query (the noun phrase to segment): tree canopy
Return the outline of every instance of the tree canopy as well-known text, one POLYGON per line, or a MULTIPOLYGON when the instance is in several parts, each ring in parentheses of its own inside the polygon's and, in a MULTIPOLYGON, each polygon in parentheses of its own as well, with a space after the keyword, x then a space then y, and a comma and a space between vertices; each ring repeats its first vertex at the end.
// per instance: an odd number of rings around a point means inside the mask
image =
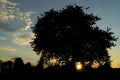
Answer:
POLYGON ((66 64, 68 64, 72 62, 79 61, 84 64, 85 62, 93 64, 95 62, 100 63, 98 64, 102 65, 106 62, 108 62, 110 61, 110 57, 107 49, 115 46, 114 40, 115 41, 118 39, 114 36, 112 35, 115 33, 111 32, 111 28, 107 28, 107 30, 103 30, 99 28, 96 24, 96 21, 101 20, 101 18, 97 16, 93 15, 93 13, 89 14, 84 11, 84 9, 88 9, 86 8, 75 5, 69 5, 64 8, 60 10, 58 10, 50 9, 50 10, 45 12, 39 17, 38 18, 36 23, 34 27, 32 27, 32 30, 35 35, 35 37, 31 43, 31 45, 34 51, 38 54, 42 53, 41 58, 42 63, 46 62, 52 58, 59 58, 58 62, 63 62, 66 64))

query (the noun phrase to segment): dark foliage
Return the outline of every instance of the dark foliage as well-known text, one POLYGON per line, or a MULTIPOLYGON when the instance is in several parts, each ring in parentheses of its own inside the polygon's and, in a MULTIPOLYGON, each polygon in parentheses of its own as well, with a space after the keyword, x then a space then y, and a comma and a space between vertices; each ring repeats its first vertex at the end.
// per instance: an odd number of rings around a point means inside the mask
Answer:
MULTIPOLYGON (((107 49, 115 46, 114 40, 115 42, 117 39, 110 30, 108 27, 106 31, 105 31, 96 26, 96 21, 100 20, 101 19, 97 16, 92 15, 94 14, 89 14, 85 13, 83 7, 69 5, 64 8, 63 9, 58 11, 53 9, 41 15, 41 17, 38 17, 38 20, 34 27, 32 28, 35 35, 35 39, 31 43, 31 45, 36 53, 39 54, 41 53, 41 57, 39 62, 37 66, 32 66, 30 62, 24 64, 24 61, 19 57, 20 58, 15 58, 14 62, 10 61, 8 61, 4 62, 0 60, 0 80, 51 80, 100 80, 119 80, 120 69, 112 69, 110 65, 110 57, 108 53, 107 49), (59 62, 64 62, 61 64, 67 64, 61 67, 60 65, 50 66, 45 69, 43 69, 43 64, 47 63, 50 60, 55 58, 57 58, 59 62), (74 65, 76 61, 80 61, 83 65, 86 64, 83 69, 83 70, 80 71, 74 70, 74 65), (91 67, 91 63, 92 64, 97 62, 100 66, 96 69, 91 67)), ((84 8, 86 9, 90 8, 88 7, 89 8, 84 8)))
POLYGON ((118 39, 114 36, 113 35, 114 33, 110 31, 110 30, 108 27, 106 31, 105 31, 96 26, 96 21, 101 20, 98 16, 94 16, 93 13, 89 14, 85 13, 84 8, 76 5, 72 6, 73 5, 68 5, 70 6, 67 6, 61 10, 56 10, 52 9, 48 11, 43 14, 42 13, 40 18, 39 16, 37 22, 35 25, 35 27, 32 27, 33 33, 36 35, 32 43, 31 41, 31 45, 34 51, 38 54, 42 53, 41 58, 39 63, 42 64, 46 62, 51 58, 56 57, 54 58, 59 58, 59 61, 65 61, 67 65, 68 64, 74 64, 74 62, 79 61, 84 64, 87 62, 90 64, 97 63, 95 62, 99 63, 100 66, 104 65, 104 63, 109 62, 110 64, 110 57, 108 53, 107 49, 115 46, 114 40, 115 41, 118 39), (72 58, 71 62, 70 60, 69 62, 69 58, 72 58))
POLYGON ((18 58, 16 58, 16 60, 14 62, 10 61, 9 60, 10 64, 12 62, 12 70, 9 66, 8 68, 8 63, 6 66, 6 62, 4 62, 0 63, 0 67, 3 68, 1 69, 6 68, 7 70, 8 71, 4 70, 0 73, 0 80, 89 80, 87 79, 92 80, 119 80, 120 69, 110 69, 112 68, 108 69, 104 68, 92 69, 88 68, 85 70, 77 72, 79 71, 71 71, 67 68, 70 68, 65 66, 63 67, 57 66, 51 67, 45 68, 47 69, 41 69, 39 72, 37 67, 33 67, 29 62, 25 64, 22 61, 22 65, 21 63, 22 59, 18 58), (3 66, 1 67, 1 65, 5 65, 3 66), (15 64, 16 66, 16 67, 14 66, 15 64), (24 69, 23 67, 24 65, 24 69))

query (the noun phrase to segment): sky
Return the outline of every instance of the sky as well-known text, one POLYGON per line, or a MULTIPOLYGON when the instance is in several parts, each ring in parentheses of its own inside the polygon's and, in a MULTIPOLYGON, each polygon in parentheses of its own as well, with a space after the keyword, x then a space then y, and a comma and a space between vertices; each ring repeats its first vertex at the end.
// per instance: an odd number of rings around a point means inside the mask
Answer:
POLYGON ((79 6, 89 7, 91 8, 87 11, 94 14, 95 15, 96 15, 103 19, 99 21, 98 21, 96 25, 102 29, 106 30, 108 26, 110 28, 112 29, 110 30, 116 34, 113 35, 119 38, 116 43, 117 45, 108 50, 111 57, 112 63, 112 67, 116 68, 120 67, 118 66, 120 63, 120 26, 119 28, 120 22, 120 4, 120 0, 33 0, 0 0, 0 60, 4 60, 5 61, 18 57, 22 57, 22 58, 24 61, 24 63, 29 62, 30 62, 34 65, 36 65, 38 60, 39 60, 40 55, 39 57, 32 49, 30 44, 28 43, 32 41, 32 38, 34 38, 34 34, 32 32, 31 27, 33 27, 37 21, 37 17, 39 16, 40 18, 40 14, 42 14, 46 11, 50 10, 52 8, 56 9, 54 10, 59 10, 63 8, 65 8, 65 6, 70 4, 72 5, 76 4, 79 6))

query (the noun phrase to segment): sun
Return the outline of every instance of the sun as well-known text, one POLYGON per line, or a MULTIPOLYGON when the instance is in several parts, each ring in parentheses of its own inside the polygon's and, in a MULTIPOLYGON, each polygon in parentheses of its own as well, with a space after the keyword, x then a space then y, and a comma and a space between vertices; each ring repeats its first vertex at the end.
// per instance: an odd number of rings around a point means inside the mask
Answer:
POLYGON ((81 70, 82 69, 82 65, 81 62, 76 62, 75 66, 76 68, 76 70, 81 70))

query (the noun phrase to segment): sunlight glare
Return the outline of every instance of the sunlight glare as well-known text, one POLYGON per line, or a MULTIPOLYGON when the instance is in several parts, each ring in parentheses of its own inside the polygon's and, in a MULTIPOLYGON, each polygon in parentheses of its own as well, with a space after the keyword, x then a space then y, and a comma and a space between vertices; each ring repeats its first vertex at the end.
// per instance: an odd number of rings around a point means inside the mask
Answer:
POLYGON ((81 70, 82 68, 82 64, 80 62, 76 62, 76 70, 81 70))

